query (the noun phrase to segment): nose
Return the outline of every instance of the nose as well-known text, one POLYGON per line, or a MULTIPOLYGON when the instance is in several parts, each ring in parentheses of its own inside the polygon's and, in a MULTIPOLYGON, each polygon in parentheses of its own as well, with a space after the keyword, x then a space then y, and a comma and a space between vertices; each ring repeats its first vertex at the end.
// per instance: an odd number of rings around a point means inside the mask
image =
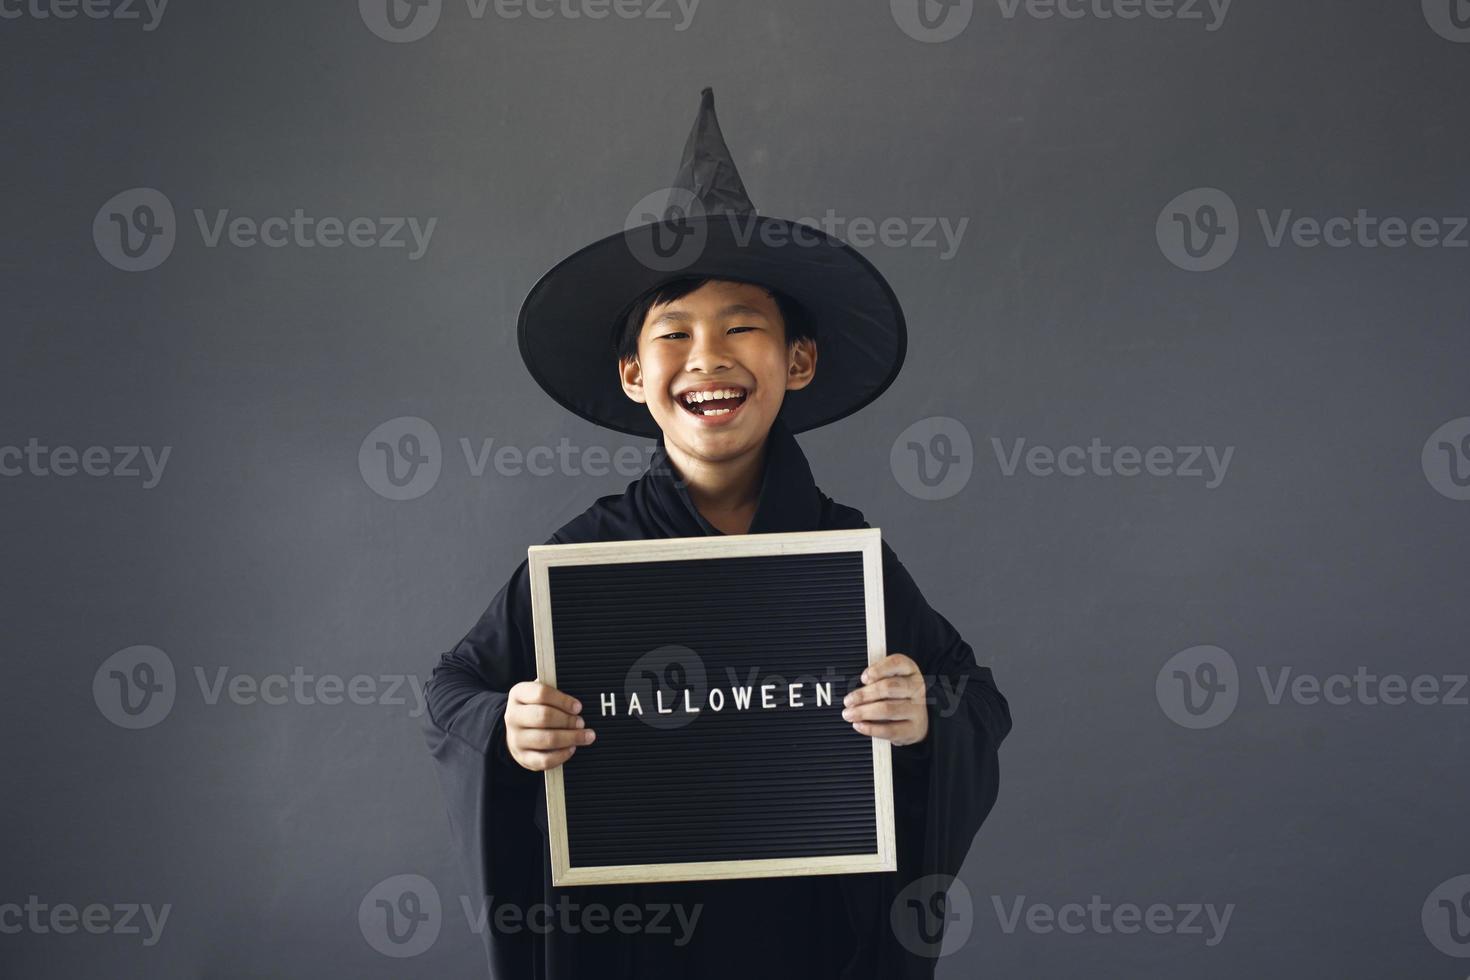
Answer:
POLYGON ((728 370, 733 364, 727 345, 727 338, 724 331, 717 325, 696 324, 692 328, 692 341, 685 369, 708 373, 717 370, 728 370))

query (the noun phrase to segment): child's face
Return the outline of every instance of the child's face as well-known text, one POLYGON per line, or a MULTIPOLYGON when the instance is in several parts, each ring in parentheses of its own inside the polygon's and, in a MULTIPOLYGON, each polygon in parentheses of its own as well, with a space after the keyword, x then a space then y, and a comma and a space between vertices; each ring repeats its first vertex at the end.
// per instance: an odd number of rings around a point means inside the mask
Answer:
POLYGON ((810 341, 801 341, 788 351, 784 323, 774 298, 758 285, 713 280, 682 298, 650 309, 638 338, 638 360, 619 365, 623 388, 631 399, 646 404, 666 439, 688 455, 713 462, 738 456, 762 444, 787 392, 807 386, 815 375, 816 348, 810 341), (705 401, 701 406, 686 406, 684 396, 691 391, 729 387, 744 393, 733 400, 705 401))

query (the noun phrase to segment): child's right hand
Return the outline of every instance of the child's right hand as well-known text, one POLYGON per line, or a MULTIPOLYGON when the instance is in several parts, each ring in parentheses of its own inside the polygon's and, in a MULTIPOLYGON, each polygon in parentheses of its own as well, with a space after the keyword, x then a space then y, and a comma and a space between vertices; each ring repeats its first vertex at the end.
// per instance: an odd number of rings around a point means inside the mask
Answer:
POLYGON ((595 738, 595 734, 580 716, 581 704, 569 695, 537 681, 523 681, 511 688, 504 716, 508 750, 517 763, 527 770, 542 772, 564 764, 580 745, 590 744, 595 738))

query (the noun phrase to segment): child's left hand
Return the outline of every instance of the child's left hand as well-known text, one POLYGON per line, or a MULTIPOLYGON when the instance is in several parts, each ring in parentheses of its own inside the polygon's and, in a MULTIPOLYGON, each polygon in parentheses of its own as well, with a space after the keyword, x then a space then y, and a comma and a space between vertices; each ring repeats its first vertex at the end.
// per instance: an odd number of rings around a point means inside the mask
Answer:
POLYGON ((903 653, 891 653, 883 659, 865 669, 860 678, 864 685, 849 693, 844 700, 843 718, 851 722, 859 733, 887 740, 898 746, 911 745, 922 741, 927 735, 929 723, 926 702, 927 684, 916 663, 903 653))

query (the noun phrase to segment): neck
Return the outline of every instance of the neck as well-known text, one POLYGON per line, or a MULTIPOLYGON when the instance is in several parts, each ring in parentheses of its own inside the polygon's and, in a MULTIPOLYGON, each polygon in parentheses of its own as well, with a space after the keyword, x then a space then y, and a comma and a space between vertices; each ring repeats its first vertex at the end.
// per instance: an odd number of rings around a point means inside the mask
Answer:
POLYGON ((727 459, 712 461, 690 456, 677 446, 666 441, 665 450, 679 477, 685 484, 691 500, 704 518, 725 533, 745 533, 758 505, 768 438, 740 455, 727 459))

